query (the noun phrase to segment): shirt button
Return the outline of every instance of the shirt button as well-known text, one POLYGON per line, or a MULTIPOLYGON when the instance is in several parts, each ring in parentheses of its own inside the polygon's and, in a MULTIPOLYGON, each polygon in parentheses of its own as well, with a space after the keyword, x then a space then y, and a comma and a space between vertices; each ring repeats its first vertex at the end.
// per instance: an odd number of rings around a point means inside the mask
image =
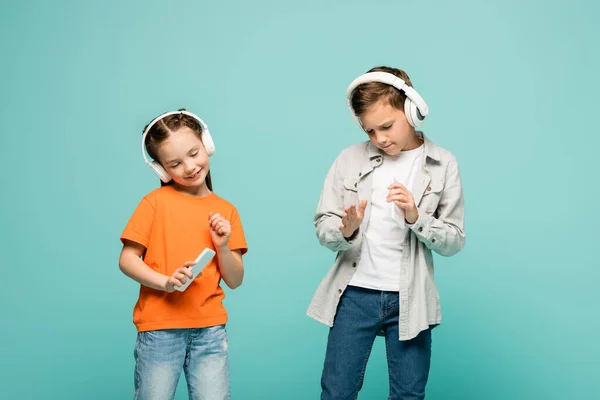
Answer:
POLYGON ((357 187, 357 183, 354 183, 354 187, 356 188, 357 187))
POLYGON ((429 191, 431 191, 431 187, 429 185, 426 190, 429 191))
POLYGON ((418 231, 421 232, 423 231, 423 228, 421 227, 419 227, 418 231))
POLYGON ((342 290, 340 289, 338 289, 338 293, 341 294, 342 292, 342 290))
POLYGON ((362 173, 359 173, 358 176, 361 177, 362 175, 362 173))
POLYGON ((432 243, 435 243, 436 241, 436 239, 432 239, 432 243))
POLYGON ((353 269, 354 268, 358 265, 357 264, 355 261, 352 265, 353 269))

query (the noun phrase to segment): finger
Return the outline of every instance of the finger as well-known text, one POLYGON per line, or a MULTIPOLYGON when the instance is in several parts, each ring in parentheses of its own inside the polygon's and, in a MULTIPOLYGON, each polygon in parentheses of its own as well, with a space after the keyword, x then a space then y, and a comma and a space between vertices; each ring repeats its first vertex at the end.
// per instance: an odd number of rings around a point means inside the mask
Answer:
POLYGON ((218 220, 219 219, 223 217, 218 213, 214 213, 216 214, 213 214, 211 218, 211 222, 214 221, 218 220))
POLYGON ((367 206, 367 200, 363 200, 360 202, 359 209, 362 214, 365 210, 367 206))
POLYGON ((169 280, 172 286, 181 287, 183 284, 180 280, 174 277, 171 277, 170 280, 169 280))
POLYGON ((396 194, 392 195, 388 195, 386 198, 388 202, 395 201, 406 201, 407 199, 408 198, 404 195, 400 194, 396 194))
POLYGON ((213 220, 210 225, 212 229, 216 231, 218 227, 219 221, 220 220, 213 220))
POLYGON ((412 202, 408 201, 409 200, 397 199, 392 199, 388 202, 390 203, 394 203, 403 208, 412 208, 413 206, 412 202))
POLYGON ((179 274, 178 274, 177 278, 181 284, 185 284, 187 282, 188 278, 185 274, 181 273, 179 274))
POLYGON ((196 263, 196 261, 187 261, 182 265, 184 266, 180 269, 182 270, 186 269, 195 265, 196 263))
POLYGON ((226 230, 228 229, 230 225, 229 224, 225 219, 222 219, 218 221, 215 226, 215 229, 219 229, 222 228, 226 230))
POLYGON ((230 226, 230 224, 225 220, 220 220, 217 226, 225 229, 226 231, 230 226))
POLYGON ((394 205, 395 203, 396 205, 404 210, 411 209, 412 207, 409 203, 405 202, 398 201, 394 201, 394 205))
POLYGON ((411 197, 409 193, 403 192, 392 191, 388 193, 387 198, 403 198, 410 199, 411 197))
POLYGON ((390 190, 396 190, 403 191, 408 191, 408 189, 403 185, 400 183, 396 182, 387 187, 390 190))
POLYGON ((412 193, 405 186, 401 185, 396 189, 399 193, 403 193, 407 195, 412 196, 412 193))
POLYGON ((388 196, 393 200, 396 200, 410 202, 414 202, 413 197, 409 194, 405 193, 401 193, 401 194, 392 195, 388 196))
POLYGON ((178 272, 185 276, 187 276, 191 278, 193 277, 192 266, 195 265, 195 262, 192 262, 193 264, 187 267, 179 269, 178 272))
POLYGON ((408 193, 405 189, 401 188, 395 188, 391 190, 390 189, 389 194, 406 194, 408 193))
POLYGON ((356 217, 356 206, 354 205, 351 206, 350 214, 351 215, 349 215, 351 219, 355 219, 356 217))
POLYGON ((216 218, 216 222, 221 223, 228 224, 229 222, 228 220, 221 216, 217 219, 216 218))

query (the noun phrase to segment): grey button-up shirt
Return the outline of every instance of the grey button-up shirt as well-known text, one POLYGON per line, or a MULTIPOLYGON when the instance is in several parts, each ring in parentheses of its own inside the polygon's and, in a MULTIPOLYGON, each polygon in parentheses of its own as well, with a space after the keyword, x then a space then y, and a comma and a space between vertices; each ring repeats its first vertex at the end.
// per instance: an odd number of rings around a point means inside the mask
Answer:
MULTIPOLYGON (((443 256, 452 256, 461 250, 465 244, 464 221, 464 200, 460 175, 457 161, 451 153, 437 146, 425 137, 422 132, 416 132, 424 141, 423 161, 415 176, 412 193, 420 215, 414 225, 407 224, 409 232, 403 244, 401 259, 398 264, 399 289, 399 340, 410 340, 423 330, 441 323, 441 313, 439 295, 434 282, 434 270, 432 250, 443 256)), ((307 312, 308 316, 332 327, 340 298, 356 270, 360 258, 363 235, 369 222, 373 170, 381 165, 384 160, 382 151, 368 141, 347 148, 341 152, 327 174, 314 220, 317 235, 321 244, 338 253, 332 268, 318 287, 307 312), (361 200, 369 200, 363 220, 357 232, 350 240, 346 240, 339 229, 345 206, 358 204, 361 200)))

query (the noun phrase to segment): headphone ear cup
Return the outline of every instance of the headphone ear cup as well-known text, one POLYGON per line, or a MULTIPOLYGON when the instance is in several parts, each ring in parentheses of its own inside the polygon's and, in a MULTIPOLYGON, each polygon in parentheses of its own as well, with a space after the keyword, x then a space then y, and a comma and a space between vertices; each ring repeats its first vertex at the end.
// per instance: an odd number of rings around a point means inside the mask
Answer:
POLYGON ((216 149, 214 143, 213 139, 208 131, 206 131, 202 133, 202 142, 206 150, 209 157, 215 154, 216 149))
POLYGON ((419 111, 416 105, 408 98, 406 98, 405 103, 405 114, 408 121, 410 125, 416 128, 420 127, 423 123, 424 118, 419 111))
POLYGON ((414 124, 412 116, 413 118, 411 107, 412 109, 412 103, 410 99, 406 97, 404 105, 404 110, 405 116, 409 124, 413 127, 415 127, 415 122, 414 124))
POLYGON ((148 164, 154 172, 158 175, 162 182, 167 183, 171 180, 170 176, 164 169, 160 164, 155 161, 152 161, 152 162, 148 164))

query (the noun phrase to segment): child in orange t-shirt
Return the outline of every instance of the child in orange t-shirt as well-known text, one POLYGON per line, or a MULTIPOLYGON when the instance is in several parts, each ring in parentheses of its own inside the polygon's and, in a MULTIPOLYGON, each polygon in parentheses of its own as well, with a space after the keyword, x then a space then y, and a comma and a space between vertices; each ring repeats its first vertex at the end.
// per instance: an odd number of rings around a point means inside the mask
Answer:
POLYGON ((248 250, 240 219, 235 207, 212 192, 209 157, 216 151, 206 124, 198 116, 183 110, 163 114, 152 121, 144 130, 142 141, 142 153, 146 162, 162 180, 161 186, 144 197, 131 217, 121 237, 123 244, 119 265, 123 273, 141 284, 139 296, 133 315, 138 334, 135 349, 135 399, 173 398, 182 369, 185 373, 190 398, 230 399, 226 329, 227 313, 222 303, 225 294, 220 286, 221 278, 232 289, 241 285, 244 273, 242 255, 248 250), (201 274, 182 292, 174 290, 192 278, 192 267, 196 258, 206 247, 214 250, 217 254, 203 269, 201 274), (156 161, 148 161, 145 151, 156 161))

